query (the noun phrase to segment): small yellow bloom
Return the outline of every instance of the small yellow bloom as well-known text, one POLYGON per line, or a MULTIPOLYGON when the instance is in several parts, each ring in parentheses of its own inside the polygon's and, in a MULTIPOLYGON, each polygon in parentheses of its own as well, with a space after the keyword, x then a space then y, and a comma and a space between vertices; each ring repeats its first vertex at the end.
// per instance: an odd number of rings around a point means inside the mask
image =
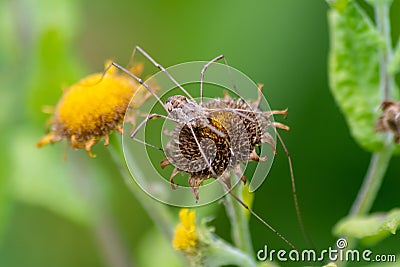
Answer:
POLYGON ((193 252, 193 250, 196 246, 198 242, 198 238, 196 233, 195 220, 195 212, 187 209, 181 209, 179 214, 180 222, 175 229, 173 241, 173 247, 177 250, 188 252, 193 252))
MULTIPOLYGON (((148 98, 149 94, 143 87, 138 91, 139 85, 136 81, 125 74, 120 74, 116 68, 112 67, 105 73, 95 73, 84 78, 71 86, 66 90, 56 106, 55 111, 51 120, 52 124, 50 132, 37 143, 37 147, 41 147, 45 145, 57 142, 64 139, 70 142, 73 148, 85 148, 90 157, 96 157, 91 152, 91 147, 99 141, 101 137, 104 137, 104 145, 107 146, 110 132, 115 131, 122 133, 122 124, 126 110, 133 95, 136 93, 143 95, 138 98, 144 101, 135 103, 136 107, 140 105, 148 98)), ((133 73, 138 76, 142 73, 143 65, 138 65, 129 70, 133 73)))

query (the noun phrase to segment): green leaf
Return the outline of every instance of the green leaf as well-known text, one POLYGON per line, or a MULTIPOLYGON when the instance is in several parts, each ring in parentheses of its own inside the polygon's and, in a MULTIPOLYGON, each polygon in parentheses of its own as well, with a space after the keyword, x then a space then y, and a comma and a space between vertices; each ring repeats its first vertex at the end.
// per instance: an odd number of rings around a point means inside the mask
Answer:
MULTIPOLYGON (((365 267, 397 267, 399 266, 398 261, 398 260, 394 261, 396 262, 377 262, 369 265, 365 265, 365 267)), ((396 255, 392 254, 395 258, 395 259, 400 259, 400 255, 396 255)))
POLYGON ((383 45, 383 41, 380 37, 371 21, 365 13, 355 2, 349 2, 341 13, 336 9, 331 9, 329 13, 329 23, 331 35, 331 45, 329 57, 329 74, 331 91, 335 98, 337 103, 344 114, 352 135, 354 139, 358 142, 360 146, 369 151, 377 151, 381 149, 383 145, 383 140, 382 136, 374 131, 374 125, 379 115, 378 109, 381 101, 379 89, 379 47, 383 45))
POLYGON ((400 222, 400 209, 395 209, 387 213, 378 213, 367 216, 354 217, 350 218, 345 218, 336 225, 334 229, 334 234, 338 236, 344 235, 348 237, 353 237, 361 240, 364 244, 369 245, 373 245, 377 243, 391 234, 396 234, 396 230, 399 228, 400 222))

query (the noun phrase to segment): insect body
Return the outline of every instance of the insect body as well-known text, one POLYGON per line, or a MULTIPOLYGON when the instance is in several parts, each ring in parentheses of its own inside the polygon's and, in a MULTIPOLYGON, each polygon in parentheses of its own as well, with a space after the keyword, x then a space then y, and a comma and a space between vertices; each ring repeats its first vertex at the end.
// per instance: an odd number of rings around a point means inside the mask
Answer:
POLYGON ((287 126, 270 121, 271 114, 286 114, 286 110, 262 112, 258 107, 259 103, 255 101, 248 103, 241 99, 233 99, 227 93, 224 98, 218 98, 207 101, 201 106, 180 95, 171 97, 166 102, 172 118, 176 119, 179 123, 171 135, 171 139, 167 145, 167 158, 160 163, 164 167, 171 164, 175 166, 170 179, 173 185, 175 175, 181 172, 189 173, 189 183, 197 200, 199 186, 205 179, 220 177, 230 188, 229 171, 231 170, 241 177, 242 181, 246 182, 239 164, 245 164, 249 161, 264 161, 266 158, 260 158, 254 148, 262 143, 268 143, 275 151, 275 141, 267 129, 277 125, 281 128, 288 130, 287 126))
MULTIPOLYGON (((200 88, 200 98, 199 103, 176 81, 170 73, 139 47, 135 48, 166 75, 184 95, 173 95, 164 102, 153 91, 148 84, 115 62, 111 64, 124 72, 144 86, 164 109, 168 115, 156 114, 148 114, 144 120, 138 125, 131 135, 134 139, 139 130, 152 118, 160 118, 177 123, 171 132, 164 131, 170 138, 164 149, 159 149, 163 151, 166 157, 161 163, 162 169, 171 164, 174 168, 170 177, 171 187, 176 188, 174 177, 179 173, 188 173, 188 181, 197 202, 199 198, 199 188, 203 181, 212 178, 222 181, 230 194, 237 201, 261 222, 293 248, 295 248, 290 242, 259 216, 238 197, 230 191, 231 187, 230 178, 232 172, 244 182, 246 182, 242 168, 248 161, 264 162, 267 158, 258 156, 255 148, 263 143, 269 144, 275 152, 276 145, 273 133, 278 137, 288 157, 296 212, 303 234, 307 237, 300 213, 295 186, 291 160, 288 152, 276 128, 289 130, 288 126, 274 121, 272 116, 278 114, 286 116, 287 110, 262 111, 259 107, 262 99, 261 85, 258 87, 258 100, 246 101, 240 98, 234 98, 226 94, 223 98, 203 99, 203 90, 204 76, 207 69, 211 64, 225 57, 218 56, 203 66, 201 71, 200 88)), ((157 147, 141 141, 143 143, 152 147, 157 147)))

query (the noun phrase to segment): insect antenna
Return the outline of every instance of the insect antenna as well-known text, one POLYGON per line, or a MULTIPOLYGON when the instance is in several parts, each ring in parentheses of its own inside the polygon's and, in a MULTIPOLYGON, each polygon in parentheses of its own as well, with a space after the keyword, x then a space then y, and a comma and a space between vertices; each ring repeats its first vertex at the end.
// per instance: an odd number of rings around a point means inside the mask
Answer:
POLYGON ((294 202, 296 213, 297 218, 301 229, 302 234, 308 244, 312 247, 314 247, 313 241, 307 231, 306 231, 302 216, 300 211, 296 188, 292 161, 290 155, 290 154, 282 138, 276 128, 274 126, 275 132, 276 134, 288 159, 289 168, 291 179, 291 183, 292 191, 294 202))

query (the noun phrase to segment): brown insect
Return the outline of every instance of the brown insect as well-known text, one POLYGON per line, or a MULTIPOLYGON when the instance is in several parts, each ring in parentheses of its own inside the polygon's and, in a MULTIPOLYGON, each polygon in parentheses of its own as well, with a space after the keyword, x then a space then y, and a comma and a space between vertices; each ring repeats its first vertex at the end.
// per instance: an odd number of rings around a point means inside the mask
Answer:
POLYGON ((179 173, 188 173, 188 182, 197 201, 199 197, 199 188, 203 181, 212 178, 222 182, 229 192, 239 203, 290 246, 295 248, 292 244, 271 226, 261 218, 239 198, 231 192, 230 172, 234 172, 246 184, 246 179, 243 175, 242 164, 251 161, 261 162, 266 160, 265 156, 260 158, 255 149, 263 143, 270 145, 275 152, 276 144, 270 130, 277 135, 287 155, 289 163, 294 200, 298 219, 303 232, 305 232, 298 204, 291 159, 285 145, 276 129, 289 130, 289 127, 281 123, 273 121, 272 116, 277 114, 286 116, 288 110, 262 111, 259 106, 262 99, 262 85, 258 86, 258 100, 246 101, 240 98, 236 99, 227 94, 222 98, 214 98, 207 101, 203 100, 203 86, 205 72, 210 65, 225 58, 222 54, 205 64, 201 72, 200 89, 200 98, 199 103, 172 77, 166 69, 159 64, 149 55, 138 46, 134 49, 142 54, 160 70, 181 90, 184 95, 174 95, 168 98, 164 103, 145 82, 115 62, 111 64, 126 73, 145 87, 155 98, 168 115, 156 114, 148 114, 144 120, 138 125, 131 135, 134 139, 140 128, 145 126, 148 121, 154 118, 161 118, 175 122, 177 127, 171 132, 165 132, 169 135, 170 140, 163 151, 166 157, 161 163, 162 169, 170 165, 174 166, 170 179, 172 188, 176 188, 174 177, 179 173))
POLYGON ((377 121, 376 125, 375 126, 375 130, 379 132, 392 132, 394 136, 394 141, 397 145, 400 141, 400 102, 390 101, 384 101, 381 106, 382 107, 382 111, 383 113, 377 121))
POLYGON ((230 188, 230 174, 228 170, 234 171, 246 184, 246 180, 239 165, 251 161, 259 162, 267 160, 257 154, 255 148, 262 143, 267 143, 275 149, 276 145, 274 139, 266 129, 270 127, 278 127, 282 129, 289 130, 288 126, 269 120, 273 114, 281 114, 286 115, 287 110, 262 112, 259 108, 260 96, 259 100, 247 103, 241 99, 233 99, 227 93, 223 99, 219 98, 204 102, 202 107, 193 103, 185 97, 179 95, 170 97, 166 102, 167 106, 172 105, 170 112, 179 121, 181 115, 174 115, 181 112, 186 116, 191 111, 189 122, 180 121, 174 131, 170 134, 171 138, 167 145, 167 157, 160 163, 163 168, 169 165, 175 166, 170 179, 172 185, 174 185, 174 176, 181 172, 189 173, 189 182, 196 199, 198 199, 198 189, 203 181, 211 178, 220 179, 230 188), (207 140, 203 145, 201 140, 207 140), (189 106, 197 107, 191 109, 189 106))

